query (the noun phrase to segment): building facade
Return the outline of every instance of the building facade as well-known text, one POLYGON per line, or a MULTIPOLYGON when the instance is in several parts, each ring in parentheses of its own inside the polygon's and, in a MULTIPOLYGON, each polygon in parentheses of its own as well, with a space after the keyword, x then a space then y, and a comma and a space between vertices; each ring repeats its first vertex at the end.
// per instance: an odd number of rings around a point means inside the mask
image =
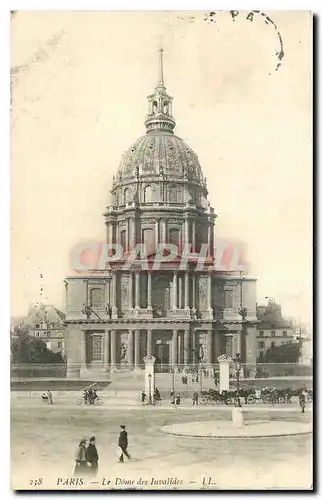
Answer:
POLYGON ((276 347, 297 342, 295 331, 292 322, 285 319, 282 315, 281 305, 275 303, 275 300, 270 298, 267 305, 259 306, 257 308, 257 318, 259 322, 257 326, 258 330, 257 343, 257 359, 260 363, 263 361, 266 351, 276 347))
POLYGON ((39 303, 30 307, 27 317, 21 322, 21 326, 28 331, 29 335, 44 341, 48 349, 49 349, 56 353, 58 352, 65 356, 65 327, 64 323, 65 317, 64 313, 53 306, 39 303))
POLYGON ((215 270, 214 229, 216 215, 208 200, 207 184, 197 156, 185 142, 174 134, 175 122, 172 107, 172 98, 166 91, 163 74, 163 52, 159 51, 159 81, 152 94, 148 96, 148 112, 145 122, 146 134, 135 141, 123 156, 112 186, 109 204, 104 214, 107 243, 113 243, 123 248, 122 255, 107 264, 103 269, 80 276, 71 276, 66 279, 66 348, 68 377, 77 377, 91 370, 139 369, 143 364, 143 358, 148 354, 155 355, 157 368, 201 363, 211 366, 221 354, 235 355, 239 351, 251 374, 255 373, 257 340, 256 315, 256 280, 236 272, 226 273, 215 270), (160 266, 155 264, 162 244, 177 247, 177 256, 171 259, 159 258, 160 266), (139 244, 144 245, 146 255, 138 262, 137 258, 129 259, 129 255, 135 255, 139 244), (195 255, 207 248, 205 263, 200 267, 195 255), (184 266, 181 256, 188 244, 191 249, 184 266), (242 307, 246 312, 244 316, 240 314, 242 307))

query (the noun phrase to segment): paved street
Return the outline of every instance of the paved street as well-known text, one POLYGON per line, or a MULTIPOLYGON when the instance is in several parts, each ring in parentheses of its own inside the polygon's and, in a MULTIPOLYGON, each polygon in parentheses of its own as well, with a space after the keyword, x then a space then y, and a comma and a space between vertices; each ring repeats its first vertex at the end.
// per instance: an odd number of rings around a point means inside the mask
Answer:
MULTIPOLYGON (((161 426, 185 422, 230 419, 230 409, 216 410, 203 408, 203 410, 187 407, 171 411, 167 408, 121 408, 66 406, 62 404, 58 407, 12 399, 12 486, 18 488, 27 488, 31 480, 43 477, 42 489, 57 487, 58 478, 72 477, 76 447, 81 438, 95 435, 100 458, 98 484, 86 485, 93 488, 143 488, 165 488, 164 480, 170 482, 169 488, 264 488, 311 488, 311 437, 307 435, 276 438, 264 438, 241 440, 222 440, 178 437, 162 433, 161 426), (127 425, 129 436, 129 451, 133 458, 131 462, 119 464, 117 460, 117 441, 120 423, 127 425), (148 484, 136 484, 141 477, 148 484)), ((309 422, 312 413, 302 414, 294 409, 281 411, 277 408, 265 418, 293 422, 309 422)), ((245 419, 264 420, 264 412, 254 409, 245 412, 245 419)), ((62 478, 59 487, 69 489, 64 484, 62 478)))

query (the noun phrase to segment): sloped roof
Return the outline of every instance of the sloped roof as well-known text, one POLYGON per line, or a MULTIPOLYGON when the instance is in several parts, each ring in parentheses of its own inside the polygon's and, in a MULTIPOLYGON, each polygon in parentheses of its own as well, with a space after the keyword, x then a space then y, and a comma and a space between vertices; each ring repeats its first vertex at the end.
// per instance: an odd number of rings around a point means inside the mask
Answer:
POLYGON ((64 313, 56 308, 52 305, 47 305, 39 303, 30 307, 28 315, 24 320, 24 324, 30 327, 34 327, 44 321, 48 323, 53 323, 55 327, 62 327, 65 317, 64 313))

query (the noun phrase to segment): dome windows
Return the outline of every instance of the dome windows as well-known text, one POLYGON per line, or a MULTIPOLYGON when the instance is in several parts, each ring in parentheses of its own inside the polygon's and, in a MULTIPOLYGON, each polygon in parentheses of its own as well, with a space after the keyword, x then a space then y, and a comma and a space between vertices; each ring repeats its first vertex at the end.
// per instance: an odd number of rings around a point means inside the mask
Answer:
POLYGON ((129 200, 129 189, 127 188, 125 188, 123 192, 123 204, 126 204, 129 200))
POLYGON ((154 198, 153 193, 153 189, 151 185, 147 185, 144 190, 144 203, 148 203, 154 201, 153 198, 154 198))

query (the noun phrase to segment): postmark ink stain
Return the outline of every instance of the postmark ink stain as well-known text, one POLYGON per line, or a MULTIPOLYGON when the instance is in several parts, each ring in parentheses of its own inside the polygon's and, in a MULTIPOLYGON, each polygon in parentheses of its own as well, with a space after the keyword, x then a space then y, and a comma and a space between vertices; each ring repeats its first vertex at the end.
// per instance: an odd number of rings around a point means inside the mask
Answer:
MULTIPOLYGON (((246 13, 235 10, 231 10, 227 13, 230 15, 232 21, 235 22, 239 18, 252 23, 259 19, 267 26, 271 26, 271 27, 275 32, 276 41, 279 43, 279 47, 274 49, 275 59, 276 57, 276 62, 275 73, 281 67, 283 59, 285 55, 284 50, 283 40, 277 26, 273 20, 265 13, 258 10, 252 10, 246 13)), ((213 11, 206 13, 203 21, 209 24, 216 24, 216 19, 217 13, 213 11)), ((268 75, 272 75, 272 73, 268 73, 268 75)))

